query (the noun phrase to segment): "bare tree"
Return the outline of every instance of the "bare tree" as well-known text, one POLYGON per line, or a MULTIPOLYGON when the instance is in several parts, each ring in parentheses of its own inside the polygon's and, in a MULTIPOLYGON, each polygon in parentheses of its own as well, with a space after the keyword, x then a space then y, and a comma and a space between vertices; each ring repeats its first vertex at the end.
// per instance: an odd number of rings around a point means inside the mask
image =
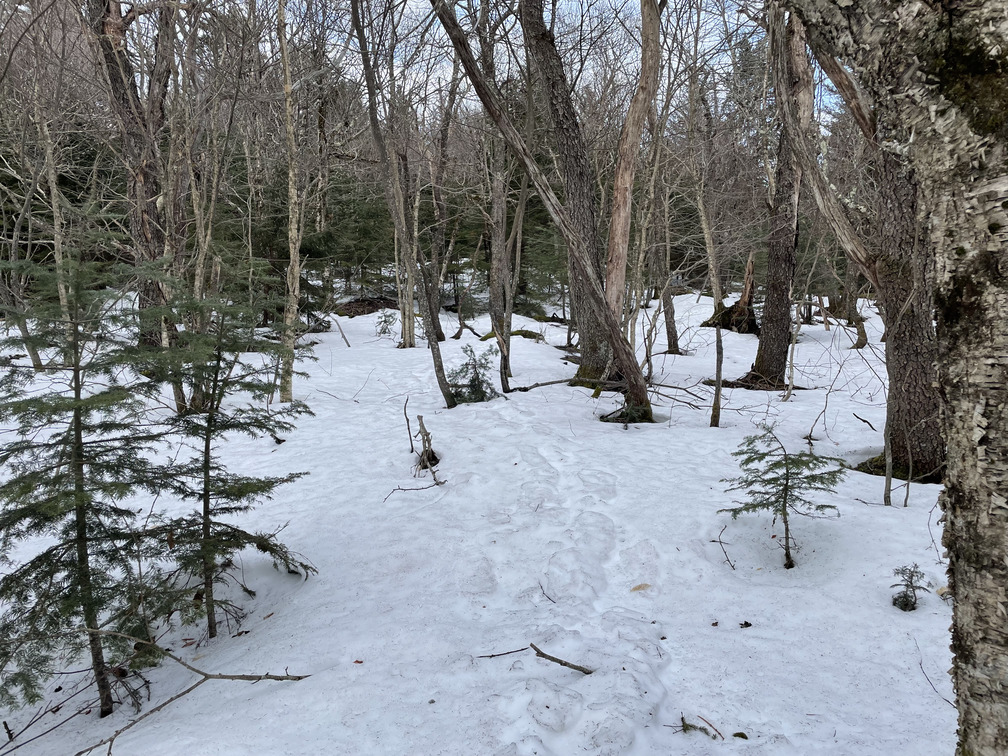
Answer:
MULTIPOLYGON (((468 77, 484 107, 523 166, 545 207, 563 235, 576 276, 586 288, 580 304, 586 309, 585 322, 600 331, 612 353, 615 367, 627 382, 625 418, 637 421, 651 421, 652 413, 646 383, 635 355, 623 333, 621 325, 605 302, 600 267, 600 244, 596 231, 596 216, 594 208, 594 184, 586 167, 585 152, 577 147, 580 130, 568 131, 554 123, 560 141, 566 143, 575 165, 568 168, 572 175, 566 178, 567 204, 561 203, 531 153, 527 144, 504 109, 495 83, 489 81, 479 67, 452 9, 442 0, 432 0, 432 5, 457 52, 468 77)), ((522 10, 523 19, 527 18, 526 36, 539 37, 531 45, 540 47, 546 64, 552 71, 545 79, 564 75, 562 65, 549 33, 542 21, 542 5, 522 10)), ((568 113, 569 91, 563 93, 564 102, 557 103, 554 118, 576 117, 572 110, 568 113)), ((580 333, 584 345, 585 332, 580 333)))
MULTIPOLYGON (((367 92, 369 121, 373 139, 377 149, 386 189, 386 202, 392 217, 398 243, 403 247, 422 286, 421 312, 438 384, 447 407, 452 409, 457 402, 445 374, 438 341, 439 306, 431 291, 440 285, 440 272, 431 270, 424 265, 419 248, 418 224, 420 193, 412 184, 416 177, 410 166, 406 143, 395 135, 405 127, 403 119, 408 116, 408 105, 397 97, 394 54, 395 38, 390 41, 386 54, 388 58, 388 79, 386 83, 392 91, 388 95, 389 101, 387 134, 379 119, 379 87, 377 74, 372 55, 372 44, 367 35, 361 0, 351 0, 352 22, 359 49, 367 92)), ((381 11, 381 27, 388 27, 391 34, 395 36, 393 17, 402 12, 402 7, 386 2, 381 11)), ((377 28, 374 24, 368 24, 371 29, 377 28)))

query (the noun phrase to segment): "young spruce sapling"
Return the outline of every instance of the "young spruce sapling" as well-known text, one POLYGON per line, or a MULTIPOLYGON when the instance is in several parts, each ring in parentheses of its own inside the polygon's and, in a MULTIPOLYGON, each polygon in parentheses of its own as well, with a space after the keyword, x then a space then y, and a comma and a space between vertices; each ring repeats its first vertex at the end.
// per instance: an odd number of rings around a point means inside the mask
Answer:
POLYGON ((787 450, 771 426, 763 426, 762 432, 746 438, 732 456, 739 458, 742 473, 739 477, 721 480, 732 484, 726 491, 744 491, 747 497, 736 506, 719 510, 730 513, 735 520, 740 514, 767 511, 782 519, 784 529, 785 569, 795 567, 791 552, 789 512, 811 515, 838 511, 834 505, 815 502, 808 497, 815 493, 833 493, 845 472, 841 459, 818 455, 807 451, 792 453, 787 450))

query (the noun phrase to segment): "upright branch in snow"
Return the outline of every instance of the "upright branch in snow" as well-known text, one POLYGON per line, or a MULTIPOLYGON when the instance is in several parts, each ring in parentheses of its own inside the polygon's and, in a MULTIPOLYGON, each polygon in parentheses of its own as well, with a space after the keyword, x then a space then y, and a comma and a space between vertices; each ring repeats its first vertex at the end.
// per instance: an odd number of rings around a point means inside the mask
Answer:
POLYGON ((733 519, 744 513, 768 511, 782 520, 784 531, 785 568, 790 569, 796 566, 792 557, 789 513, 815 514, 838 511, 834 505, 813 502, 809 497, 812 493, 833 493, 845 472, 840 459, 820 456, 811 452, 789 453, 771 427, 764 427, 763 433, 748 436, 732 456, 740 458, 742 476, 722 481, 733 484, 726 491, 744 490, 747 496, 738 506, 719 510, 730 513, 733 519))

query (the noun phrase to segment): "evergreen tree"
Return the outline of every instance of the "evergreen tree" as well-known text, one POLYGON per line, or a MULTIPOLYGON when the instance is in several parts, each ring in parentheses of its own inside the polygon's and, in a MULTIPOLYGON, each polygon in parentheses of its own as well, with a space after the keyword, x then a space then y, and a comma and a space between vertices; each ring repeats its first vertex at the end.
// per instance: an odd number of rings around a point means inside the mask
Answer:
POLYGON ((149 455, 157 436, 145 422, 146 400, 158 387, 131 369, 137 349, 123 337, 136 332, 134 310, 116 285, 135 275, 132 266, 81 261, 78 257, 57 265, 6 264, 6 275, 24 275, 33 282, 31 344, 49 359, 49 370, 37 374, 16 351, 25 346, 24 336, 0 342, 11 362, 1 381, 0 426, 5 428, 0 445, 0 555, 7 570, 0 580, 0 702, 11 703, 15 697, 34 702, 41 696, 41 687, 62 654, 87 651, 103 716, 110 714, 114 703, 108 657, 128 653, 123 641, 101 633, 102 628, 134 632, 149 591, 140 587, 157 573, 139 580, 134 562, 136 513, 125 500, 140 490, 158 486, 159 477, 149 455), (14 560, 11 552, 25 540, 42 549, 25 561, 14 560), (62 304, 55 294, 58 282, 63 288, 62 304))
POLYGON ((813 502, 808 496, 816 492, 833 493, 845 472, 839 459, 817 455, 811 452, 789 453, 771 426, 763 426, 763 433, 746 437, 742 445, 731 455, 741 459, 742 476, 721 481, 733 484, 726 491, 744 490, 747 498, 736 507, 718 510, 730 513, 735 520, 740 514, 764 511, 769 511, 782 520, 784 528, 785 569, 794 568, 791 550, 789 511, 810 515, 838 511, 834 505, 813 502))
POLYGON ((216 597, 215 586, 233 576, 234 555, 249 545, 266 554, 288 572, 308 575, 316 570, 278 541, 275 533, 252 532, 241 527, 239 516, 273 493, 277 487, 305 475, 297 472, 278 477, 238 475, 229 471, 220 456, 219 445, 228 435, 268 436, 280 444, 279 434, 291 431, 293 418, 310 410, 301 402, 285 403, 278 412, 268 406, 276 387, 277 368, 283 348, 272 332, 257 328, 257 318, 268 304, 261 299, 243 300, 244 291, 228 291, 229 279, 223 279, 224 288, 198 299, 176 299, 174 311, 184 314, 186 322, 201 324, 199 328, 178 332, 176 342, 163 358, 174 365, 168 372, 183 376, 191 395, 199 394, 200 400, 170 421, 170 433, 190 454, 172 467, 170 489, 178 497, 197 506, 191 513, 180 517, 163 517, 156 538, 172 542, 173 558, 181 571, 177 578, 178 606, 185 616, 192 607, 193 580, 199 585, 196 596, 206 615, 208 637, 216 638, 219 606, 228 614, 240 613, 237 607, 216 597))

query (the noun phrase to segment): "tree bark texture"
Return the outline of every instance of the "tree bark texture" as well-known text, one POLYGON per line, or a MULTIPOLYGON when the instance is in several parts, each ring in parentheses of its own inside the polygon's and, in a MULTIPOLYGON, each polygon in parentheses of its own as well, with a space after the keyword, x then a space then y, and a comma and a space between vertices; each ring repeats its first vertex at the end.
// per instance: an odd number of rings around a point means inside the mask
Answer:
MULTIPOLYGON (((802 170, 795 155, 786 129, 782 129, 779 143, 768 239, 768 265, 765 298, 757 356, 750 372, 742 381, 770 388, 786 387, 786 372, 792 332, 792 285, 797 262, 798 208, 802 177, 802 170)), ((784 67, 787 90, 778 92, 778 97, 790 98, 797 112, 799 129, 804 133, 811 119, 814 92, 811 71, 806 55, 804 31, 797 19, 792 18, 785 28, 771 27, 771 34, 786 34, 788 56, 785 60, 772 59, 771 64, 784 67)))
POLYGON ((553 126, 553 135, 563 176, 567 211, 584 245, 590 267, 582 271, 569 260, 572 307, 578 329, 581 358, 577 377, 588 380, 603 379, 613 353, 597 314, 593 313, 588 290, 594 284, 585 277, 591 277, 601 283, 605 277, 605 252, 601 244, 598 224, 597 177, 589 161, 587 147, 573 101, 563 62, 557 50, 552 32, 545 26, 543 0, 519 0, 519 13, 527 51, 545 88, 553 126))
POLYGON ((1008 5, 961 0, 935 5, 906 1, 851 0, 842 7, 831 0, 789 0, 788 5, 799 12, 815 44, 847 64, 875 102, 881 146, 905 155, 919 182, 917 221, 928 231, 923 255, 935 255, 938 368, 947 451, 946 486, 940 500, 944 516, 943 542, 949 558, 949 583, 955 598, 952 632, 953 674, 959 718, 957 753, 961 756, 992 756, 1008 752, 1008 444, 1008 75, 1008 5))

